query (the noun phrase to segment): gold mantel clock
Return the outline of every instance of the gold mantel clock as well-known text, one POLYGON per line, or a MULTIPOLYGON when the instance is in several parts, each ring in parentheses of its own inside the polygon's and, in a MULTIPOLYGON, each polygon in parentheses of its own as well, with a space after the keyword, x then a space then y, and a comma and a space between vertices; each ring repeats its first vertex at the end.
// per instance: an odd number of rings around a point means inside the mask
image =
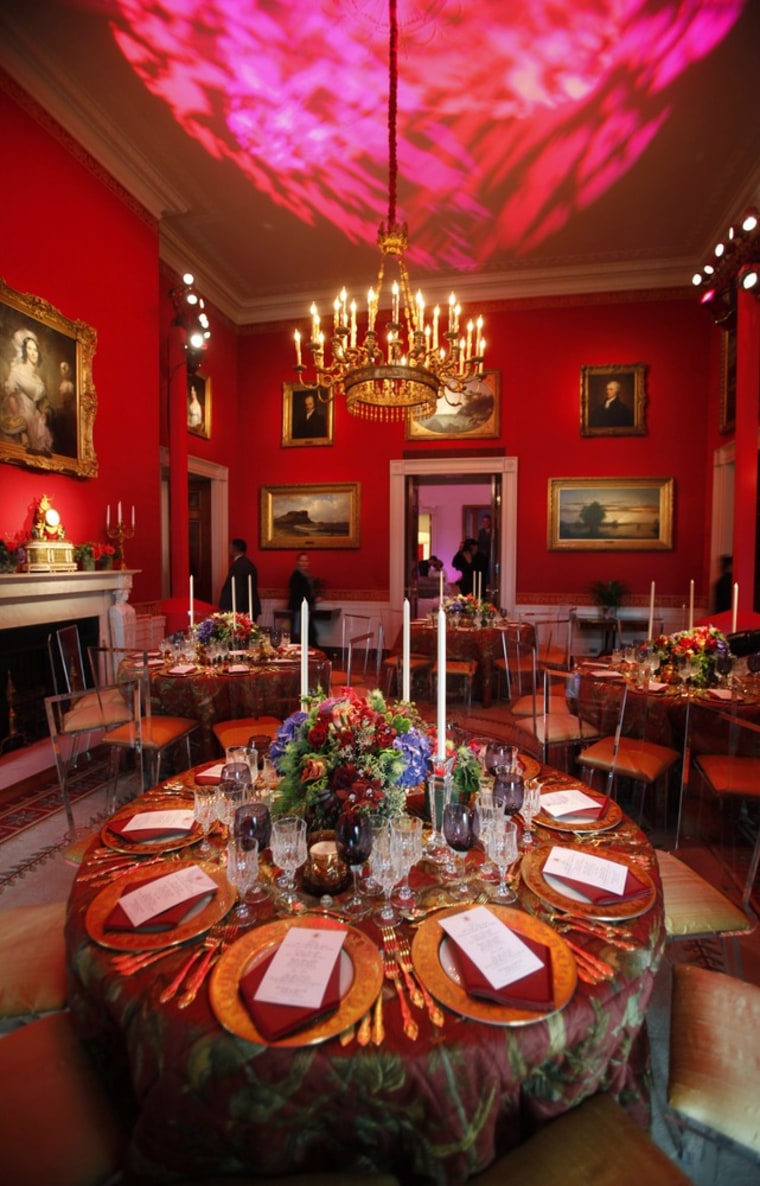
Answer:
POLYGON ((43 494, 35 511, 30 538, 23 545, 26 558, 21 566, 21 571, 30 572, 70 572, 78 570, 73 551, 73 544, 66 540, 59 513, 52 505, 48 496, 43 494))

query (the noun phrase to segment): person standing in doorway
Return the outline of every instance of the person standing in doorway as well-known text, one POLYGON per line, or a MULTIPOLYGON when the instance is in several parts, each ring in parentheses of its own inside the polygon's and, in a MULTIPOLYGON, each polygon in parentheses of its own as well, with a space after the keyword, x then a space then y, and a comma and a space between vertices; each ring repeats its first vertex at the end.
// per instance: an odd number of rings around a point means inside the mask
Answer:
POLYGON ((486 513, 482 515, 477 541, 478 545, 478 555, 479 568, 482 575, 482 590, 484 595, 490 583, 492 535, 492 522, 491 515, 486 513))
POLYGON ((246 541, 240 538, 234 538, 230 544, 231 563, 220 594, 219 607, 222 612, 229 612, 233 609, 232 590, 234 581, 235 597, 235 608, 238 613, 247 613, 256 622, 261 612, 261 605, 258 590, 257 568, 248 558, 246 541), (253 604, 249 605, 249 583, 253 604))
POLYGON ((288 608, 292 615, 291 637, 294 643, 301 643, 301 614, 303 598, 307 601, 309 612, 308 645, 313 648, 317 648, 318 642, 314 611, 316 600, 316 592, 315 583, 310 572, 310 562, 308 553, 302 552, 297 555, 296 566, 289 579, 289 587, 288 608))

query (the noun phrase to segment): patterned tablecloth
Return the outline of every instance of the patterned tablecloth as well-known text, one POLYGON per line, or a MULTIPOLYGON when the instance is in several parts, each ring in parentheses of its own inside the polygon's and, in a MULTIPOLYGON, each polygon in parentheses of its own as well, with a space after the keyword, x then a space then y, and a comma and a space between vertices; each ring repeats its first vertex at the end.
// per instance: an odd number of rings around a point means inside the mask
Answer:
MULTIPOLYGON (((66 930, 70 1007, 77 1030, 93 1054, 125 1116, 134 1121, 129 1157, 130 1183, 152 1184, 222 1173, 275 1175, 305 1171, 392 1172, 411 1186, 459 1186, 540 1125, 598 1090, 613 1093, 642 1125, 648 1117, 646 1029, 642 1027, 664 945, 661 888, 652 849, 642 833, 625 817, 608 844, 647 869, 657 890, 655 904, 639 917, 616 926, 633 949, 623 949, 583 934, 571 938, 611 964, 614 976, 597 985, 580 981, 563 1010, 525 1025, 487 1024, 446 1011, 444 1027, 433 1026, 425 1010, 413 1009, 420 1030, 416 1042, 404 1036, 398 1002, 390 983, 384 989, 385 1039, 381 1045, 342 1044, 336 1037, 312 1046, 290 1048, 259 1046, 222 1028, 211 1009, 207 984, 188 1008, 158 998, 187 956, 187 947, 176 948, 146 969, 126 977, 114 970, 113 955, 88 937, 84 916, 100 884, 89 879, 98 847, 92 846, 72 888, 66 930)), ((520 901, 533 912, 540 908, 539 899, 522 883, 520 901)), ((379 946, 381 934, 370 920, 361 927, 379 946)), ((554 842, 557 834, 538 830, 539 842, 554 842)), ((192 860, 193 847, 181 853, 192 860)))
MULTIPOLYGON (((258 664, 243 673, 219 673, 211 667, 200 667, 187 675, 172 675, 163 667, 151 670, 151 706, 154 713, 195 718, 200 722, 200 759, 210 760, 219 755, 219 748, 212 730, 214 722, 265 715, 283 718, 300 708, 300 660, 295 658, 258 664)), ((314 689, 319 685, 326 691, 330 688, 329 662, 321 651, 310 652, 309 667, 309 686, 314 689)))

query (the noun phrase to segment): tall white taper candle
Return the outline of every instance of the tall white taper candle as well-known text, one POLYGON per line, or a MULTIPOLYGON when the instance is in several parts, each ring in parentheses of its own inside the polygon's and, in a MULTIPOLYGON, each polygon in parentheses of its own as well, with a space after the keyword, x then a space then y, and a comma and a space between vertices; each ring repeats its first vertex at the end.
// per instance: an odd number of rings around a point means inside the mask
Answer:
MULTIPOLYGON (((237 612, 236 601, 236 585, 234 575, 231 582, 232 606, 232 612, 234 616, 237 612)), ((234 632, 234 624, 233 626, 233 634, 234 632)))
POLYGON ((304 596, 301 606, 301 698, 308 696, 308 643, 309 621, 309 611, 308 602, 304 596))
POLYGON ((652 580, 650 588, 650 596, 649 613, 647 638, 651 639, 653 636, 654 608, 655 594, 655 582, 652 580))
POLYGON ((191 631, 194 627, 194 578, 191 573, 189 580, 189 623, 191 631))
POLYGON ((444 578, 443 573, 443 569, 441 569, 439 575, 439 610, 443 609, 444 578))
POLYGON ((438 674, 437 697, 437 742, 436 757, 439 762, 445 761, 446 753, 446 616, 444 610, 440 608, 438 614, 437 628, 438 632, 437 645, 437 660, 438 674))
POLYGON ((738 582, 735 582, 733 586, 732 611, 732 623, 731 632, 735 634, 737 630, 738 608, 738 599, 739 589, 738 582))
POLYGON ((694 582, 693 578, 690 582, 689 609, 688 624, 689 631, 693 630, 694 599, 694 582))
POLYGON ((253 613, 254 609, 252 587, 252 577, 249 573, 248 580, 248 613, 253 621, 253 613))
POLYGON ((410 700, 410 603, 408 598, 405 598, 403 604, 402 649, 402 699, 407 702, 410 700))

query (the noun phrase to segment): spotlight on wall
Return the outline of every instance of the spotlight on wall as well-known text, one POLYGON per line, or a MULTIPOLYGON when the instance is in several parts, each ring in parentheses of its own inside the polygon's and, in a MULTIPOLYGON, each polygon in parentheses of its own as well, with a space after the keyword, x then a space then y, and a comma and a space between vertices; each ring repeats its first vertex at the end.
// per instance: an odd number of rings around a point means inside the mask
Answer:
POLYGON ((195 288, 195 279, 192 273, 186 272, 182 277, 182 286, 171 289, 170 294, 175 310, 174 325, 183 328, 186 336, 185 347, 187 354, 187 368, 190 373, 194 373, 199 367, 211 336, 209 319, 205 311, 204 302, 195 288))
POLYGON ((748 266, 742 270, 739 276, 739 282, 742 289, 753 293, 757 299, 760 299, 760 266, 754 264, 748 266))

